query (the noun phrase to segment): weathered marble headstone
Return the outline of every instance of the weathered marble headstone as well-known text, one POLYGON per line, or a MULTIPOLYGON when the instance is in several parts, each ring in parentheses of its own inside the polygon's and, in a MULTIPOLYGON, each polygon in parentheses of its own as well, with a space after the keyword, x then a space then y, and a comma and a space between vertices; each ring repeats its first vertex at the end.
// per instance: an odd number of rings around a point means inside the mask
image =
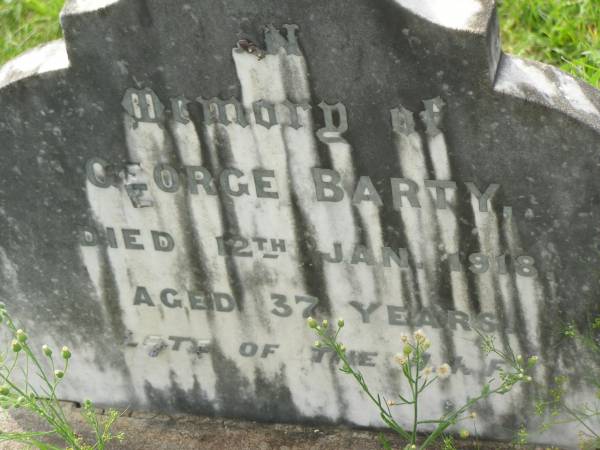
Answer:
MULTIPOLYGON (((139 409, 201 413, 275 421, 342 422, 381 426, 377 413, 349 378, 340 375, 331 354, 313 347, 305 317, 347 319, 343 339, 352 358, 376 390, 388 395, 398 389, 399 372, 391 357, 400 349, 399 335, 421 328, 432 338, 431 364, 450 363, 455 374, 428 394, 424 415, 440 414, 479 391, 484 381, 497 374, 498 362, 483 355, 476 344, 475 326, 523 354, 538 354, 543 362, 537 375, 546 380, 565 370, 576 381, 583 373, 569 349, 560 345, 560 325, 572 320, 581 324, 598 310, 600 238, 600 93, 554 68, 501 54, 495 9, 489 0, 201 0, 68 0, 62 15, 65 40, 31 51, 0 69, 0 295, 14 313, 48 342, 71 344, 76 358, 63 397, 139 409)), ((486 436, 505 437, 534 415, 532 388, 479 406, 478 430, 486 436)), ((537 438, 565 442, 574 438, 568 427, 537 438)), ((578 399, 591 395, 583 387, 571 391, 578 399)))

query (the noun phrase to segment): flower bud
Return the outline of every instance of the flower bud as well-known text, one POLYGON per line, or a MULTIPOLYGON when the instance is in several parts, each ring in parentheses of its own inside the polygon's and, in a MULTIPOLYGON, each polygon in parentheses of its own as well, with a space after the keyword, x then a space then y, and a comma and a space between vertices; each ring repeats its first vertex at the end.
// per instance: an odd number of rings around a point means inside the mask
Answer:
POLYGON ((530 382, 532 381, 532 377, 530 376, 526 376, 525 379, 526 382, 530 382))
POLYGON ((329 325, 329 324, 328 320, 323 320, 322 323, 322 327, 323 329, 327 329, 329 325))
POLYGON ((407 356, 409 356, 412 352, 413 349, 412 348, 410 345, 406 344, 403 349, 403 353, 407 356))
POLYGON ((395 406, 396 404, 396 402, 392 400, 388 400, 387 403, 388 406, 395 406))
POLYGON ((429 349, 431 345, 431 341, 428 339, 426 339, 422 342, 421 347, 425 351, 429 349))
POLYGON ((52 351, 48 345, 43 345, 42 348, 43 352, 47 357, 51 357, 52 355, 52 351))
POLYGON ((470 435, 469 431, 465 429, 461 429, 459 433, 460 438, 465 439, 467 439, 470 435))
POLYGON ((531 356, 528 360, 528 365, 531 367, 536 365, 538 361, 538 357, 534 355, 535 356, 531 356))
POLYGON ((407 362, 407 358, 402 354, 396 354, 394 358, 394 359, 399 365, 403 366, 407 362))
POLYGON ((314 347, 319 348, 323 347, 322 346, 322 343, 321 342, 317 340, 317 341, 314 342, 314 347))
POLYGON ((426 336, 422 330, 420 329, 416 331, 415 330, 414 335, 415 341, 418 343, 422 342, 426 340, 426 336))
POLYGON ((409 336, 405 334, 402 334, 400 338, 403 343, 407 343, 409 339, 409 336))
POLYGON ((10 387, 7 385, 3 385, 1 386, 0 387, 0 395, 4 395, 5 396, 9 394, 10 392, 10 387))
POLYGON ((469 417, 473 420, 474 420, 478 417, 477 416, 476 412, 471 412, 469 415, 469 417))
POLYGON ((69 360, 67 359, 71 358, 71 353, 70 349, 66 346, 63 346, 61 351, 61 355, 65 360, 69 360))
POLYGON ((339 328, 343 328, 345 324, 344 320, 343 318, 339 318, 337 322, 337 324, 339 328))
POLYGON ((22 329, 18 329, 16 332, 16 336, 17 340, 21 343, 25 343, 27 340, 27 336, 26 334, 22 329))
POLYGON ((522 355, 518 354, 520 355, 517 355, 516 360, 520 365, 523 361, 523 359, 522 355))
POLYGON ((344 353, 346 352, 346 348, 345 345, 341 344, 340 343, 339 348, 340 352, 344 353))
POLYGON ((441 379, 445 379, 449 377, 451 372, 451 367, 446 363, 444 363, 437 368, 436 372, 439 378, 441 379))
POLYGON ((316 329, 318 325, 316 320, 314 318, 310 317, 307 320, 308 326, 313 329, 316 329))
POLYGON ((26 398, 22 396, 19 396, 17 399, 15 406, 15 407, 19 407, 23 405, 26 401, 26 398))
POLYGON ((56 378, 61 379, 64 377, 64 372, 61 370, 55 370, 54 374, 56 378))
POLYGON ((16 353, 20 352, 22 349, 22 347, 18 340, 14 339, 12 342, 12 350, 16 353))

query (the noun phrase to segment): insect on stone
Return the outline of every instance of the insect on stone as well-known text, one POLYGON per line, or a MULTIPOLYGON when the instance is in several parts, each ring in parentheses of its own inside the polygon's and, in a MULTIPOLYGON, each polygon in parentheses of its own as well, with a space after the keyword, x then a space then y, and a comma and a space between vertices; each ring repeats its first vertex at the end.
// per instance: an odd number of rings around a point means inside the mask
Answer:
POLYGON ((239 48, 251 54, 254 54, 261 61, 265 56, 265 52, 256 45, 255 43, 248 39, 240 39, 237 44, 238 48, 239 48))

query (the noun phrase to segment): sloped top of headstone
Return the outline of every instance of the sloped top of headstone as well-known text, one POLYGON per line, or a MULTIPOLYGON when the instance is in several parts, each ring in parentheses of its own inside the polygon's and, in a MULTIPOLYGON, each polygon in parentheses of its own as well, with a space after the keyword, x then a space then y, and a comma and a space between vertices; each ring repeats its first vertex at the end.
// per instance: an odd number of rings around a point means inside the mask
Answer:
POLYGON ((396 0, 398 4, 415 14, 427 20, 428 22, 452 29, 469 31, 481 33, 487 31, 492 16, 494 12, 494 4, 493 0, 459 0, 455 2, 446 2, 442 0, 418 1, 420 0, 396 0))
MULTIPOLYGON (((594 128, 598 129, 600 121, 600 104, 597 91, 585 83, 570 76, 551 66, 505 55, 499 67, 499 39, 493 0, 462 0, 450 3, 442 0, 417 1, 413 0, 395 0, 382 2, 370 11, 396 9, 395 5, 407 11, 424 22, 412 21, 414 28, 395 29, 387 34, 388 42, 393 42, 399 34, 409 42, 412 53, 422 53, 423 61, 438 57, 437 63, 441 68, 445 59, 451 62, 462 56, 478 71, 472 81, 487 74, 496 91, 561 110, 594 128), (465 32, 486 37, 483 41, 474 36, 461 42, 451 42, 449 46, 438 43, 431 45, 440 34, 454 34, 465 32), (431 31, 433 26, 447 28, 449 32, 431 31), (488 70, 481 68, 487 64, 488 70), (486 47, 487 53, 481 48, 486 47), (445 55, 439 54, 445 50, 445 55)), ((147 8, 140 3, 119 0, 67 1, 61 15, 67 41, 74 37, 70 45, 72 54, 78 46, 75 41, 79 38, 85 48, 89 38, 98 45, 108 47, 116 42, 110 34, 124 35, 143 32, 139 27, 145 21, 151 20, 151 16, 143 11, 147 8), (138 16, 129 27, 117 27, 128 16, 124 11, 138 16), (85 32, 86 39, 78 35, 85 32), (108 34, 96 36, 95 32, 108 34)), ((69 60, 61 41, 28 52, 4 66, 0 76, 0 86, 35 74, 66 68, 69 60)), ((337 12, 349 11, 363 24, 369 24, 369 14, 355 14, 356 8, 332 1, 319 5, 310 5, 316 11, 311 17, 320 16, 326 25, 335 18, 337 12)), ((342 23, 349 29, 343 36, 348 43, 365 42, 374 37, 373 32, 366 27, 357 27, 349 20, 342 23)), ((195 16, 189 3, 181 2, 170 9, 172 17, 169 21, 172 25, 178 23, 177 14, 186 14, 196 26, 209 16, 195 16)), ((246 22, 250 21, 252 16, 261 14, 262 5, 256 8, 231 3, 220 7, 229 11, 241 6, 242 19, 246 22)), ((283 3, 276 7, 281 15, 287 14, 288 19, 293 17, 294 12, 302 14, 306 6, 301 1, 294 5, 283 3)), ((328 44, 334 48, 342 36, 335 36, 336 40, 329 43, 323 40, 323 48, 327 48, 328 44)), ((464 80, 471 78, 467 72, 459 71, 464 80)), ((208 34, 211 27, 204 24, 203 28, 208 34)), ((187 36, 178 36, 189 43, 187 36)), ((232 14, 230 20, 236 21, 236 15, 232 14)), ((351 45, 356 49, 362 46, 351 45)), ((172 39, 171 48, 175 45, 172 39)))
POLYGON ((25 78, 65 69, 69 68, 69 62, 64 41, 60 40, 37 47, 28 51, 16 58, 3 65, 0 69, 0 88, 25 78))

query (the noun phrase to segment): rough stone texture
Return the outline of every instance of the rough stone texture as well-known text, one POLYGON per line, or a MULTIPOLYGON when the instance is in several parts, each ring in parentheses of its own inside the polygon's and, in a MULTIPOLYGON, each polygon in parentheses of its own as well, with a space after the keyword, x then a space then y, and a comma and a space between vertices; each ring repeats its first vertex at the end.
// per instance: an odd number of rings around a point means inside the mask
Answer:
MULTIPOLYGON (((349 325, 342 338, 374 390, 389 396, 398 388, 398 370, 392 360, 401 334, 422 327, 432 338, 431 364, 450 363, 456 373, 429 393, 423 413, 434 417, 477 393, 496 365, 477 349, 475 325, 518 353, 541 355, 540 380, 549 380, 560 371, 571 375, 573 400, 590 398, 580 381, 590 363, 560 342, 560 326, 571 320, 582 326, 598 310, 599 194, 600 93, 555 69, 501 54, 493 2, 466 0, 450 11, 443 1, 381 0, 226 0, 222 1, 134 0, 86 2, 68 1, 62 16, 65 40, 30 52, 0 68, 0 296, 41 341, 74 348, 73 372, 62 397, 133 408, 285 421, 380 425, 379 417, 353 383, 336 372, 336 362, 312 348, 303 311, 321 318, 345 317, 349 325), (242 107, 217 116, 201 106, 214 98, 240 100, 242 107), (340 188, 320 190, 316 178, 339 175, 340 188), (319 253, 332 254, 338 244, 344 262, 330 262, 319 253), (227 170, 241 170, 249 195, 239 195, 238 173, 227 170), (230 247, 240 237, 251 240, 247 249, 230 247), (425 180, 446 186, 445 198, 425 180), (394 189, 419 193, 394 197, 394 189), (209 173, 220 182, 203 185, 209 173), (490 200, 475 198, 489 188, 490 200)), ((478 406, 483 435, 504 438, 533 415, 533 386, 478 406)), ((572 426, 533 439, 573 442, 577 429, 572 426)))

